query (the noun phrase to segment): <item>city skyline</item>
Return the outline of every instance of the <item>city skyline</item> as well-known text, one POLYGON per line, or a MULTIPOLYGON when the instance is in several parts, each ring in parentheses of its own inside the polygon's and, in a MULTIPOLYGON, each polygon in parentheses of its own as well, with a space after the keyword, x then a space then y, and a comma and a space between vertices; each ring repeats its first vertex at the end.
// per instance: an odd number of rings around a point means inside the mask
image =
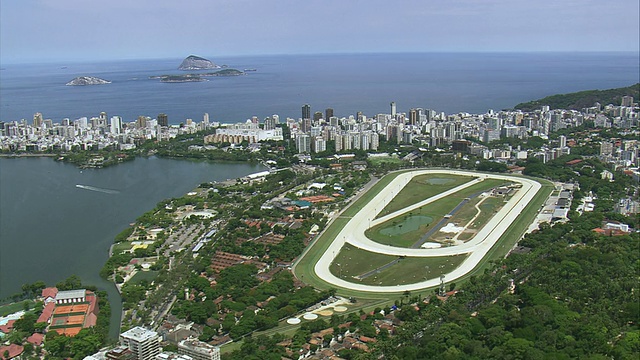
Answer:
POLYGON ((184 2, 139 0, 135 2, 115 1, 107 2, 28 0, 24 1, 3 1, 0 5, 0 62, 6 63, 68 61, 182 57, 191 54, 216 57, 237 55, 396 52, 466 52, 639 51, 640 38, 638 13, 640 5, 636 0, 622 0, 611 3, 589 0, 564 1, 560 3, 548 0, 536 2, 498 0, 482 1, 459 0, 446 2, 404 0, 396 2, 380 1, 281 1, 276 4, 250 0, 240 2, 195 0, 184 2))

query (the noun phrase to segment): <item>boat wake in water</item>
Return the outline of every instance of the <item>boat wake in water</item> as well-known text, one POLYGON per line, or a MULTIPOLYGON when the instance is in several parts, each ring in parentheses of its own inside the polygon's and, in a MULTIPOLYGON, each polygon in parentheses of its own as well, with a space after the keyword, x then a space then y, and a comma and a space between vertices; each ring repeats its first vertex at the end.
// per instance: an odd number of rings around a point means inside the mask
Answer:
POLYGON ((108 194, 117 194, 120 192, 116 190, 115 190, 100 188, 87 185, 76 184, 76 187, 79 188, 88 190, 93 191, 100 192, 108 194))

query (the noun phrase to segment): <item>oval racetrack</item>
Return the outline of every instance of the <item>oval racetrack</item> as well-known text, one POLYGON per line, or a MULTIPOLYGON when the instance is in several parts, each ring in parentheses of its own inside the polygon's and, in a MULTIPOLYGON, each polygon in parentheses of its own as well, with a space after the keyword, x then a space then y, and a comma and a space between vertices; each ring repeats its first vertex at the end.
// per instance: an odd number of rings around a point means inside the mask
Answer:
POLYGON ((396 256, 419 257, 438 257, 467 254, 469 255, 460 266, 445 275, 446 282, 452 281, 461 277, 473 270, 495 244, 542 187, 539 182, 529 179, 505 175, 476 173, 452 170, 418 170, 400 174, 393 180, 358 212, 349 221, 335 238, 315 265, 314 270, 318 277, 335 286, 366 292, 388 292, 413 291, 438 286, 441 280, 437 278, 410 284, 391 286, 375 286, 349 282, 335 276, 330 272, 329 268, 334 259, 346 243, 371 252, 396 256), (463 244, 449 247, 422 249, 401 248, 377 243, 367 238, 364 233, 368 228, 384 222, 457 192, 485 179, 494 179, 507 180, 523 185, 506 204, 493 216, 471 240, 463 244), (380 218, 373 219, 415 176, 440 173, 477 177, 476 179, 380 218))

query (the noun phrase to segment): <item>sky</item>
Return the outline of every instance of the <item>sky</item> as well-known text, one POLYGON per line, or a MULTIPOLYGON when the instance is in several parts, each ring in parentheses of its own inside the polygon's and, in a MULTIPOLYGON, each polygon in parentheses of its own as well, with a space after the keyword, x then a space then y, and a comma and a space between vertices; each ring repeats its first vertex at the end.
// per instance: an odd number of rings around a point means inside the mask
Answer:
POLYGON ((518 52, 543 51, 640 51, 640 0, 308 0, 1 0, 0 5, 0 63, 13 63, 153 58, 180 58, 192 54, 211 56, 282 54, 415 52, 518 52))

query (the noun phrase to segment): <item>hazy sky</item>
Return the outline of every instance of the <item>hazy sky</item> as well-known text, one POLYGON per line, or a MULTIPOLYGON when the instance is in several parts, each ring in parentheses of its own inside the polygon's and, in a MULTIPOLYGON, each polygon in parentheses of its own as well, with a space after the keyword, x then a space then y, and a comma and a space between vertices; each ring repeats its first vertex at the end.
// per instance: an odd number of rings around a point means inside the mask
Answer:
POLYGON ((7 63, 68 60, 183 57, 190 54, 206 56, 299 53, 477 51, 638 51, 640 46, 639 0, 294 0, 0 0, 0 61, 7 63))

